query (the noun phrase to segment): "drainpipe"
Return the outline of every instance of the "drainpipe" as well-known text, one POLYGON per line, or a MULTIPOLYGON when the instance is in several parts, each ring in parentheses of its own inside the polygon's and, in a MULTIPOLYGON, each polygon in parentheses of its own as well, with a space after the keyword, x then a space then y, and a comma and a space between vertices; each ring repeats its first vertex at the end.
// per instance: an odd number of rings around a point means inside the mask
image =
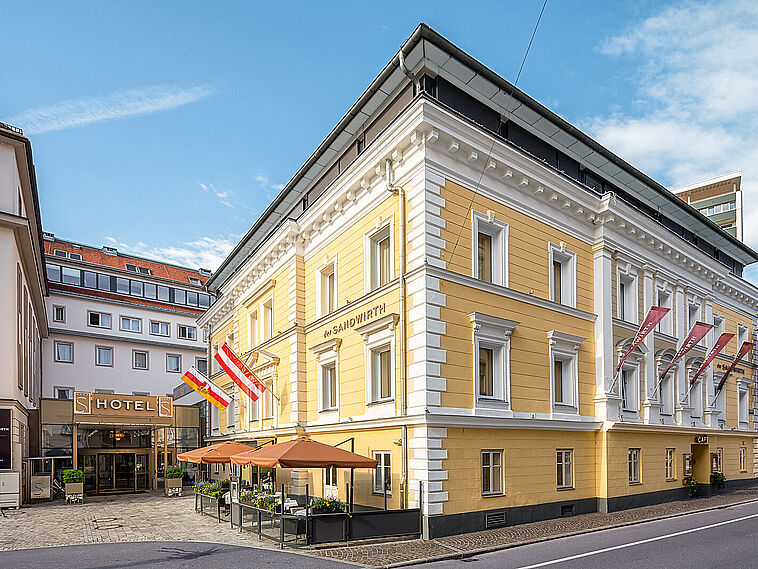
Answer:
MULTIPOLYGON (((407 379, 406 330, 406 238, 405 215, 405 195, 403 189, 392 185, 392 162, 389 158, 385 160, 385 182, 387 191, 398 195, 399 250, 400 328, 400 374, 401 416, 405 416, 407 412, 407 379)), ((408 446, 407 425, 403 424, 401 428, 402 433, 401 448, 402 452, 401 495, 401 507, 406 509, 408 502, 408 446)), ((403 61, 401 51, 401 63, 403 61)))
POLYGON ((420 91, 420 82, 418 78, 408 69, 405 63, 404 53, 401 49, 398 54, 398 61, 400 70, 411 80, 414 86, 414 95, 417 95, 420 91))

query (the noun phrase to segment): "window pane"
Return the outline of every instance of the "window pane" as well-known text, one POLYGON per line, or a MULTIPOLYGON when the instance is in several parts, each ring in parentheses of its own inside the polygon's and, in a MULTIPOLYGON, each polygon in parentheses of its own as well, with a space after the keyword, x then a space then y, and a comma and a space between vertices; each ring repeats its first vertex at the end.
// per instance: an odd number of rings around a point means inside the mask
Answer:
POLYGON ((69 284, 77 285, 81 286, 81 271, 78 269, 74 269, 67 267, 62 267, 62 279, 64 283, 69 284))
POLYGON ((186 304, 186 294, 184 290, 176 289, 174 289, 174 302, 177 304, 182 304, 182 305, 186 304))
POLYGON ((477 237, 478 243, 478 278, 488 282, 492 282, 492 237, 484 233, 479 232, 477 237))
POLYGON ((157 288, 155 284, 151 283, 144 283, 144 298, 155 299, 157 294, 157 288))
POLYGON ((164 286, 158 286, 157 289, 157 294, 158 300, 165 301, 169 301, 169 288, 164 286))
POLYGON ((560 360, 554 360, 554 394, 556 403, 564 403, 563 390, 563 362, 560 360))
POLYGON ((97 288, 97 274, 93 272, 89 271, 83 271, 84 282, 84 286, 88 288, 97 288))
POLYGON ((389 398, 391 395, 391 359, 390 357, 391 353, 389 349, 385 349, 380 354, 380 370, 381 384, 380 399, 389 398))
POLYGON ((560 262, 553 260, 553 276, 554 296, 553 301, 558 303, 562 303, 562 266, 560 262))
POLYGON ((112 349, 110 348, 97 347, 97 361, 98 365, 103 365, 108 366, 112 365, 112 349))
POLYGON ((200 295, 199 293, 199 307, 204 308, 208 308, 210 305, 210 296, 206 294, 201 293, 200 295))
POLYGON ((387 237, 378 242, 378 257, 379 263, 378 267, 379 271, 379 287, 389 282, 390 278, 390 241, 389 237, 387 237))
POLYGON ((130 283, 130 294, 134 296, 143 296, 143 282, 131 280, 130 283))
POLYGON ((117 277, 116 280, 116 291, 123 294, 129 294, 130 291, 129 280, 125 278, 117 277))
POLYGON ((171 372, 176 372, 180 371, 181 364, 180 360, 180 356, 170 355, 167 358, 167 370, 171 372))
POLYGON ((147 352, 134 352, 134 367, 138 369, 147 369, 147 352))
POLYGON ((494 350, 487 348, 479 348, 479 395, 490 397, 494 396, 493 368, 494 350))
POLYGON ((59 265, 55 265, 47 264, 46 267, 47 277, 49 281, 56 282, 60 282, 61 278, 61 268, 59 265))
POLYGON ((72 362, 72 350, 70 344, 62 343, 56 343, 56 360, 63 362, 72 362))
POLYGON ((107 275, 101 274, 97 274, 97 289, 104 291, 111 291, 111 277, 107 275))

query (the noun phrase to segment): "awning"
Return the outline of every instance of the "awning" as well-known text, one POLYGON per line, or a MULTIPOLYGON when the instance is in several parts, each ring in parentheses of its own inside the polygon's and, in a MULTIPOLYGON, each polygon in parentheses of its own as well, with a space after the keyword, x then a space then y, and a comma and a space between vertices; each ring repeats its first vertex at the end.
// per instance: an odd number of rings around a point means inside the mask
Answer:
POLYGON ((203 464, 230 463, 230 456, 247 451, 254 450, 254 448, 244 444, 230 441, 225 441, 179 454, 176 458, 180 461, 184 461, 199 464, 203 464))
POLYGON ((376 460, 359 455, 352 452, 307 438, 299 438, 293 440, 244 452, 231 456, 231 463, 238 465, 254 465, 263 467, 298 468, 326 468, 330 467, 347 468, 374 468, 377 464, 376 460))

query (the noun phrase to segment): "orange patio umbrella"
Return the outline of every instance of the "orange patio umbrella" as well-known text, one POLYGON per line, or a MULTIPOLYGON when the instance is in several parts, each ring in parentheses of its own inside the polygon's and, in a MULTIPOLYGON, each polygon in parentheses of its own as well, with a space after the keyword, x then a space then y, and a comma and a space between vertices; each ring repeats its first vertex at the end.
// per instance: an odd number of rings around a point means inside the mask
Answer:
POLYGON ((232 463, 238 465, 253 465, 271 468, 326 468, 330 467, 347 468, 374 468, 378 464, 375 459, 365 457, 346 450, 319 442, 312 439, 303 437, 269 446, 263 446, 257 449, 250 449, 229 457, 232 463))
POLYGON ((254 449, 255 448, 245 444, 229 441, 225 441, 179 454, 176 458, 180 461, 184 461, 199 464, 211 464, 222 463, 226 464, 230 463, 230 456, 254 449))

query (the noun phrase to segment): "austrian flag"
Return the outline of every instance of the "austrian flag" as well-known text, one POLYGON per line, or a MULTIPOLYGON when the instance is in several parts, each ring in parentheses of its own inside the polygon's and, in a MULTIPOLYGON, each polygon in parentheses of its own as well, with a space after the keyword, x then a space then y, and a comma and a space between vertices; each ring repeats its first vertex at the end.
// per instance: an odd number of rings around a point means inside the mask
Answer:
POLYGON ((247 367, 225 342, 214 356, 221 367, 241 390, 249 396, 253 401, 257 401, 265 389, 264 385, 260 381, 247 367))

